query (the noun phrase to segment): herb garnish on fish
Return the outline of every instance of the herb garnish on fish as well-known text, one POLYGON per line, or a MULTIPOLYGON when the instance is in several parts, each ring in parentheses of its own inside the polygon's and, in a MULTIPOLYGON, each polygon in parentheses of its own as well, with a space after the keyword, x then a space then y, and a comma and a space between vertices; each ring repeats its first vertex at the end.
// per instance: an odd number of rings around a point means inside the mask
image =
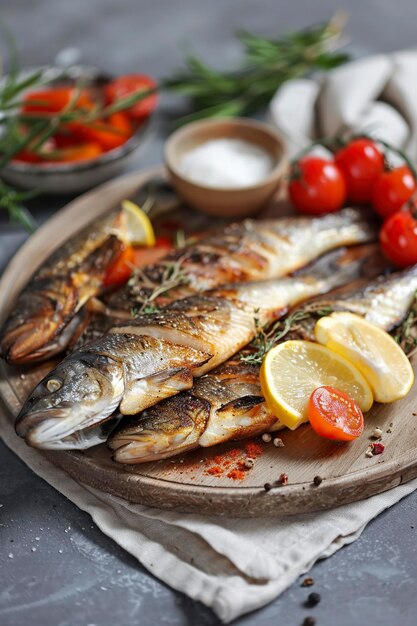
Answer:
POLYGON ((134 274, 129 282, 134 287, 139 281, 140 287, 139 293, 135 293, 136 301, 139 305, 131 309, 131 313, 132 317, 142 314, 148 314, 157 312, 162 308, 155 304, 155 301, 164 294, 180 286, 188 284, 189 278, 182 266, 186 256, 186 255, 173 262, 167 260, 162 262, 163 269, 162 274, 158 282, 153 282, 151 278, 138 268, 134 270, 134 274))
POLYGON ((268 351, 288 334, 297 330, 297 323, 310 318, 318 319, 331 313, 332 309, 328 306, 321 306, 320 301, 307 306, 289 315, 284 319, 277 321, 270 329, 266 330, 260 327, 257 318, 255 318, 255 324, 258 330, 258 334, 252 342, 249 347, 253 350, 249 353, 243 352, 240 356, 240 360, 246 363, 260 365, 265 355, 268 351))

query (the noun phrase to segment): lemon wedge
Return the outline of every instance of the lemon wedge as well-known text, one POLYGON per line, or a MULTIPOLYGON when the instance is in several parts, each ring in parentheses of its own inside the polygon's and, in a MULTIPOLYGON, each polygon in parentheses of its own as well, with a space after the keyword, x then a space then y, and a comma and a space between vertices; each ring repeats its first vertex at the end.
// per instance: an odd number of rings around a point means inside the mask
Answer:
POLYGON ((321 318, 315 326, 315 334, 317 341, 347 359, 355 365, 369 383, 376 401, 384 403, 393 402, 407 395, 414 381, 414 374, 410 362, 400 347, 388 333, 355 314, 342 312, 335 312, 328 316, 321 318))
POLYGON ((363 412, 368 411, 373 404, 373 396, 369 385, 358 369, 342 356, 323 346, 312 342, 299 340, 292 340, 284 342, 273 348, 266 354, 260 372, 260 378, 262 391, 268 406, 284 425, 291 429, 295 429, 303 422, 307 421, 307 409, 310 396, 315 389, 322 386, 331 386, 342 390, 357 402, 363 412))
POLYGON ((122 206, 124 223, 128 234, 129 244, 136 246, 144 246, 151 247, 155 245, 155 236, 151 221, 145 212, 140 207, 130 200, 123 200, 121 204, 122 206))

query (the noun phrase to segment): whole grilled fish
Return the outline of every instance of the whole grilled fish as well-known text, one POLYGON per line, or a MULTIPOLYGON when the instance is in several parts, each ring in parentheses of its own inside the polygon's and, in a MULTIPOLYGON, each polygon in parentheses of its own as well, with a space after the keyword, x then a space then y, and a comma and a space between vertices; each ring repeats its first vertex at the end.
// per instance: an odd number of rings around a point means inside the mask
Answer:
POLYGON ((329 259, 321 259, 318 264, 297 277, 225 286, 177 301, 158 312, 141 316, 126 324, 113 327, 104 337, 85 346, 67 357, 36 387, 23 407, 16 421, 16 430, 31 446, 49 448, 71 448, 92 445, 93 441, 88 430, 108 419, 118 407, 123 415, 135 414, 193 385, 193 377, 202 375, 223 362, 252 340, 258 329, 286 313, 288 308, 305 299, 329 290, 336 284, 340 284, 342 275, 351 279, 352 273, 350 264, 336 272, 329 259))
POLYGON ((80 312, 85 303, 93 296, 99 294, 103 289, 103 281, 106 271, 121 252, 128 236, 126 224, 121 210, 116 210, 95 221, 70 240, 49 257, 36 272, 19 296, 0 333, 0 355, 11 364, 29 363, 50 358, 66 348, 80 322, 80 312))
POLYGON ((84 332, 76 344, 76 348, 101 336, 120 320, 130 320, 151 305, 160 307, 193 294, 227 284, 276 278, 296 271, 326 252, 338 246, 371 241, 375 236, 374 226, 367 222, 362 211, 347 208, 338 213, 320 217, 291 217, 261 221, 245 220, 231 225, 181 249, 174 250, 158 263, 136 272, 125 286, 100 303, 84 332))
MULTIPOLYGON (((200 446, 207 447, 231 440, 236 440, 283 428, 280 422, 269 410, 262 395, 259 378, 259 365, 252 365, 235 360, 223 365, 197 380, 191 390, 168 399, 144 412, 142 416, 132 418, 128 424, 122 423, 109 438, 108 445, 114 452, 114 459, 120 463, 131 464, 166 458, 200 446)), ((402 322, 415 301, 417 286, 417 267, 381 278, 355 291, 340 295, 319 298, 313 308, 331 311, 349 311, 360 315, 386 331, 392 331, 402 322)), ((313 313, 295 324, 290 333, 285 338, 315 340, 314 329, 317 317, 313 313)), ((308 313, 312 305, 300 306, 299 311, 308 313)))

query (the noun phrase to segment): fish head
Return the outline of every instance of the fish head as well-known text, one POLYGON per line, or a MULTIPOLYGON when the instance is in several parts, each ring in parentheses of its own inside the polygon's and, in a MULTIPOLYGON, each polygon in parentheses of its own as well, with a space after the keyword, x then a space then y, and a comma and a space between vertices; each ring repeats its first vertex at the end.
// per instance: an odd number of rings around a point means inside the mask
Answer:
POLYGON ((210 405, 207 400, 199 398, 188 393, 182 393, 177 396, 163 401, 157 406, 145 411, 139 419, 136 415, 127 423, 123 420, 109 438, 108 445, 113 451, 113 460, 123 464, 136 464, 165 458, 198 447, 198 441, 210 416, 210 405))
POLYGON ((124 391, 123 366, 107 356, 86 352, 79 352, 66 358, 36 386, 23 406, 16 420, 15 426, 17 434, 25 439, 27 443, 33 447, 48 449, 65 448, 65 438, 79 431, 93 427, 109 417, 118 406, 124 391))

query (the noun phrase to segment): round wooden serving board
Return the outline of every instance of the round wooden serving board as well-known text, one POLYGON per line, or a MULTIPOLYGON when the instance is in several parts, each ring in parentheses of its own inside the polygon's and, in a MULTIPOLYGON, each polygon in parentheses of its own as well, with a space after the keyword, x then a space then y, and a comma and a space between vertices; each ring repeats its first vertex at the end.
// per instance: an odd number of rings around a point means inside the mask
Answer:
MULTIPOLYGON (((392 488, 417 476, 417 395, 417 384, 405 399, 392 405, 375 405, 366 418, 365 432, 359 440, 350 444, 337 444, 318 438, 307 424, 294 432, 285 430, 278 434, 286 445, 282 448, 256 441, 264 450, 243 480, 234 480, 226 476, 238 459, 247 457, 245 441, 212 448, 200 449, 181 457, 135 466, 121 466, 112 462, 110 454, 104 445, 82 452, 39 452, 79 481, 134 502, 186 512, 242 517, 255 517, 305 513, 333 507, 361 499, 392 488), (365 456, 372 432, 377 425, 383 429, 384 454, 370 458, 365 456), (210 475, 207 470, 214 465, 224 464, 229 459, 230 464, 221 476, 210 475), (290 478, 287 486, 280 486, 278 479, 283 472, 290 478), (267 492, 262 488, 266 482, 273 483, 273 489, 267 492), (319 487, 314 484, 313 480, 318 474, 323 480, 319 487)), ((118 179, 83 195, 65 207, 32 236, 11 261, 0 282, 0 309, 2 320, 13 305, 13 301, 37 266, 59 245, 93 219, 115 206, 122 198, 132 197, 143 184, 161 170, 152 170, 118 179)), ((0 395, 10 411, 10 418, 17 414, 24 399, 39 379, 51 368, 51 363, 29 368, 10 368, 0 361, 0 395)), ((282 213, 282 204, 273 203, 268 208, 268 215, 282 213)), ((187 224, 192 218, 201 224, 202 217, 187 209, 187 224)), ((204 222, 213 227, 213 217, 204 222)), ((417 357, 412 365, 417 368, 417 357)))

